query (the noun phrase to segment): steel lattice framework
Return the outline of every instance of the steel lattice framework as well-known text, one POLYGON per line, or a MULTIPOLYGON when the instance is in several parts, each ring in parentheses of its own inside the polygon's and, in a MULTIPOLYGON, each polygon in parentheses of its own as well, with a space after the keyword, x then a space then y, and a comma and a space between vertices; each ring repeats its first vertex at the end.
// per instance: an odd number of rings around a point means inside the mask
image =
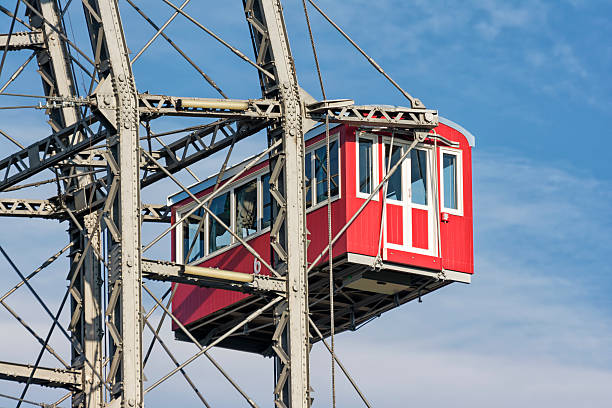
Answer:
MULTIPOLYGON (((69 284, 62 303, 69 301, 71 318, 66 329, 59 324, 58 315, 48 312, 70 343, 73 353, 68 363, 48 345, 48 340, 30 330, 48 352, 64 366, 58 369, 25 364, 0 362, 0 379, 67 389, 74 407, 142 407, 144 394, 180 370, 205 405, 209 406, 182 368, 201 355, 206 355, 252 406, 257 406, 207 353, 209 349, 265 311, 274 310, 274 329, 271 348, 275 354, 275 403, 277 407, 305 408, 310 406, 309 359, 311 328, 321 340, 324 336, 309 318, 307 249, 304 186, 304 133, 317 122, 338 123, 377 128, 397 129, 413 134, 416 142, 437 125, 437 111, 428 109, 396 85, 411 103, 409 108, 381 106, 356 106, 351 100, 317 101, 299 87, 280 0, 242 0, 255 56, 251 59, 209 31, 230 50, 257 69, 262 96, 246 100, 229 99, 203 71, 163 31, 176 15, 182 15, 204 30, 208 30, 183 10, 187 0, 179 7, 166 0, 161 0, 174 9, 174 16, 160 28, 130 0, 126 1, 166 39, 224 98, 197 98, 139 93, 131 66, 144 50, 130 61, 117 0, 81 0, 92 51, 90 55, 79 49, 69 37, 62 22, 65 11, 56 0, 19 0, 14 12, 1 6, 1 11, 13 18, 7 33, 0 35, 3 65, 7 51, 32 50, 32 55, 13 75, 0 93, 19 76, 29 62, 36 59, 46 102, 44 108, 52 134, 28 146, 19 145, 21 149, 0 159, 0 193, 43 183, 19 184, 47 170, 58 187, 57 196, 34 199, 0 197, 0 216, 57 219, 68 224, 69 244, 27 277, 12 264, 23 280, 0 301, 23 285, 33 290, 28 280, 64 253, 70 254, 69 284), (243 283, 234 275, 216 276, 214 271, 188 271, 188 267, 160 260, 144 260, 141 238, 142 222, 170 223, 169 209, 164 205, 141 203, 141 188, 169 178, 186 191, 174 174, 263 130, 267 131, 272 205, 271 249, 273 277, 256 276, 243 283), (163 302, 150 291, 142 279, 193 284, 260 294, 268 300, 265 306, 247 315, 208 345, 200 344, 178 321, 163 302), (178 363, 164 344, 142 307, 143 288, 200 350, 185 363, 178 363), (141 126, 147 129, 149 121, 168 116, 216 119, 211 122, 191 128, 158 150, 151 149, 152 135, 140 136, 141 126), (177 368, 145 390, 143 383, 143 363, 151 351, 143 348, 142 333, 146 325, 173 359, 177 368), (89 72, 89 88, 77 93, 74 69, 89 72), (16 12, 21 8, 28 18, 22 20, 16 12), (104 297, 102 280, 106 280, 108 292, 104 297), (105 335, 111 349, 104 350, 105 335), (91 63, 91 73, 82 61, 91 63), (18 31, 16 22, 27 29, 18 31)), ((359 49, 380 72, 387 76, 373 60, 359 49)), ((335 25, 313 1, 309 2, 335 25)), ((370 405, 349 376, 365 403, 370 405)))

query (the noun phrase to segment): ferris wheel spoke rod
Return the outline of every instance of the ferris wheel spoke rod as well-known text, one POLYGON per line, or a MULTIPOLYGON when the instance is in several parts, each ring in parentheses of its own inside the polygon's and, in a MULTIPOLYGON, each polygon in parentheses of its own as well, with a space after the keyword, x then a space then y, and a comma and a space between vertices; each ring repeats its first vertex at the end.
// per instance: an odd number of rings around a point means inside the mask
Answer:
POLYGON ((243 53, 239 50, 228 43, 213 32, 200 23, 188 14, 182 10, 180 10, 173 4, 167 0, 161 0, 165 3, 176 10, 186 18, 226 47, 236 55, 243 60, 253 66, 272 80, 276 80, 273 74, 261 67, 250 59, 243 53))
MULTIPOLYGON (((377 194, 382 187, 387 183, 388 179, 392 176, 419 141, 416 135, 414 140, 397 162, 386 175, 383 179, 372 192, 361 206, 350 219, 335 236, 329 245, 329 246, 333 246, 342 235, 347 231, 350 226, 356 219, 370 202, 377 194)), ((324 254, 329 250, 327 245, 306 270, 308 274, 320 260, 324 254)))
POLYGON ((65 368, 69 369, 70 367, 55 351, 52 347, 47 344, 29 325, 9 306, 8 306, 4 300, 0 300, 0 304, 27 330, 39 343, 45 349, 61 363, 65 368))
POLYGON ((16 19, 20 4, 20 0, 17 0, 16 3, 15 9, 12 17, 8 35, 6 43, 3 51, 2 58, 0 62, 0 78, 1 76, 4 65, 10 42, 13 32, 16 19))
MULTIPOLYGON (((227 99, 228 97, 220 88, 212 78, 208 75, 176 44, 163 32, 164 27, 160 28, 138 7, 130 0, 125 0, 154 28, 155 28, 170 45, 199 73, 220 95, 227 99)), ((130 62, 133 64, 145 48, 130 62)), ((180 13, 175 13, 175 16, 179 14, 180 13)), ((188 2, 186 1, 184 5, 188 2)))
MULTIPOLYGON (((155 138, 155 139, 168 153, 172 155, 174 160, 179 161, 179 160, 176 156, 172 151, 172 150, 167 147, 169 146, 162 141, 164 140, 159 139, 159 136, 150 133, 150 127, 146 124, 141 121, 141 125, 145 127, 147 131, 147 136, 144 138, 150 141, 151 137, 155 138)), ((197 183, 201 181, 197 176, 191 169, 189 166, 185 166, 185 170, 196 180, 197 183)), ((151 154, 151 149, 149 145, 149 150, 151 154)))
MULTIPOLYGON (((203 200, 202 203, 197 205, 184 215, 182 217, 160 234, 142 249, 143 253, 164 237, 168 233, 173 230, 200 208, 205 205, 215 197, 215 193, 212 193, 203 200)), ((251 160, 243 169, 228 180, 225 184, 229 185, 251 168, 260 160, 271 151, 281 145, 282 140, 278 140, 263 152, 251 160)))
POLYGON ((25 146, 17 141, 6 133, 0 129, 0 134, 2 135, 14 144, 22 149, 25 149, 25 146))
POLYGON ((19 0, 22 2, 35 14, 46 24, 54 31, 65 41, 79 53, 87 61, 93 66, 95 67, 96 65, 84 52, 71 41, 67 37, 63 32, 50 22, 37 10, 26 0, 19 0))
POLYGON ((10 17, 12 18, 16 18, 14 19, 25 27, 31 30, 34 30, 34 27, 33 27, 23 20, 18 17, 15 17, 13 16, 15 16, 11 11, 0 5, 0 11, 10 17))
POLYGON ((22 400, 25 396, 27 392, 44 353, 56 326, 60 326, 58 320, 64 307, 70 293, 70 286, 66 291, 55 316, 53 319, 53 323, 48 331, 46 338, 38 355, 35 363, 26 382, 26 384, 21 393, 20 400, 15 408, 19 408, 21 406, 22 400))
MULTIPOLYGON (((73 395, 73 393, 71 392, 69 392, 63 396, 55 402, 50 406, 51 408, 55 408, 61 403, 73 395)), ((45 405, 45 407, 43 408, 49 408, 49 406, 50 405, 45 405)))
POLYGON ((152 390, 171 377, 177 372, 191 363, 199 357, 228 337, 245 325, 285 298, 282 296, 278 296, 259 309, 253 312, 239 323, 201 350, 188 359, 178 367, 173 370, 148 387, 144 392, 145 394, 152 390))
POLYGON ((407 92, 383 70, 381 66, 372 58, 354 41, 320 8, 318 6, 313 0, 308 0, 311 5, 351 44, 357 49, 376 70, 380 73, 397 89, 411 102, 411 108, 423 107, 419 100, 413 97, 407 92))
MULTIPOLYGON (((201 352, 204 348, 197 340, 172 312, 170 312, 168 308, 163 306, 162 302, 155 297, 153 293, 143 284, 142 286, 145 290, 155 301, 164 310, 165 314, 169 316, 181 330, 194 344, 201 352)), ((209 360, 241 395, 242 395, 252 408, 258 408, 257 404, 248 396, 217 362, 206 352, 204 352, 205 355, 209 360)), ((178 363, 176 367, 180 367, 178 363)))
MULTIPOLYGON (((57 259, 66 251, 75 244, 71 242, 66 246, 56 253, 47 259, 40 267, 35 270, 24 279, 28 281, 37 274, 47 267, 53 262, 57 259)), ((4 301, 7 298, 13 293, 20 287, 24 285, 23 281, 18 283, 0 298, 0 301, 4 301)))
POLYGON ((45 408, 49 406, 49 405, 44 403, 40 403, 12 396, 0 393, 0 397, 13 400, 18 401, 29 404, 39 406, 43 408, 45 408))
POLYGON ((7 81, 0 89, 0 93, 4 92, 5 89, 13 82, 19 77, 25 68, 36 55, 36 52, 33 52, 26 60, 23 64, 21 64, 18 68, 11 76, 7 81))
MULTIPOLYGON (((26 279, 26 278, 8 255, 2 246, 0 244, 0 251, 13 269, 16 272, 40 305, 41 305, 47 314, 59 328, 61 332, 75 348, 77 352, 82 356, 83 360, 92 370, 98 378, 110 392, 111 388, 97 372, 94 366, 84 354, 81 345, 74 339, 70 336, 64 327, 62 327, 58 320, 52 313, 44 301, 40 297, 36 291, 26 279)), ((68 294, 73 285, 80 267, 76 267, 75 275, 68 286, 67 293, 68 294)), ((87 252, 88 247, 92 244, 88 239, 88 242, 83 253, 87 252)), ((97 223, 99 225, 99 219, 97 223)), ((83 260, 85 257, 81 257, 83 260)))
POLYGON ((317 334, 321 339, 323 343, 332 356, 335 361, 341 369, 349 381, 364 403, 368 408, 372 408, 371 404, 368 401, 352 377, 348 371, 339 359, 336 353, 332 351, 332 350, 324 338, 324 337, 310 316, 308 317, 310 324, 317 334))
MULTIPOLYGON (((151 353, 157 337, 153 337, 150 343, 144 358, 143 361, 143 369, 145 368, 151 353)), ((170 307, 175 294, 178 287, 178 285, 174 285, 173 289, 167 291, 161 299, 163 301, 168 293, 171 290, 171 295, 167 303, 166 308, 170 307)), ((167 314, 164 310, 157 327, 155 333, 159 334, 166 316, 167 314)), ((149 313, 144 317, 144 321, 148 321, 152 313, 159 307, 159 303, 156 303, 149 313)))
MULTIPOLYGON (((174 355, 152 326, 149 321, 145 319, 145 323, 152 333, 154 337, 160 344, 173 363, 178 367, 180 364, 174 355)), ((202 395, 185 370, 181 369, 180 371, 183 376, 194 392, 201 401, 207 408, 212 408, 207 401, 202 395)))
MULTIPOLYGON (((172 21, 179 15, 179 11, 175 11, 169 19, 163 24, 161 28, 158 27, 148 19, 145 15, 131 0, 126 1, 149 22, 157 31, 153 37, 146 43, 134 57, 130 62, 132 64, 144 53, 160 34, 163 34, 163 32, 172 21)), ((178 9, 182 10, 191 0, 185 0, 178 9)))

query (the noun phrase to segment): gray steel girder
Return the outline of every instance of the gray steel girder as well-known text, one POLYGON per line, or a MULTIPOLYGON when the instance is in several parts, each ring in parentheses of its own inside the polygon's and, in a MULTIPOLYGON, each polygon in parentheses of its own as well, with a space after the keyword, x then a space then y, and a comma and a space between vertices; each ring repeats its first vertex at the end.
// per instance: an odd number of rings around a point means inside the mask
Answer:
MULTIPOLYGON (((69 215, 59 204, 56 199, 46 200, 22 199, 0 198, 0 217, 23 217, 47 219, 54 219, 62 221, 68 219, 69 215)), ((143 222, 170 223, 170 209, 167 205, 161 204, 151 204, 143 203, 141 206, 141 216, 143 222)))
MULTIPOLYGON (((42 30, 31 30, 33 31, 13 32, 10 38, 10 42, 8 44, 8 51, 14 51, 26 49, 30 49, 37 50, 45 47, 44 37, 42 30)), ((0 34, 0 49, 5 49, 6 46, 9 39, 7 34, 0 34)))
POLYGON ((282 278, 278 278, 262 275, 251 275, 254 281, 241 283, 227 279, 219 278, 204 277, 196 275, 187 271, 185 265, 164 261, 142 259, 142 266, 143 278, 160 281, 167 281, 186 284, 230 290, 248 293, 269 293, 271 292, 279 294, 285 293, 286 289, 286 280, 282 278))
MULTIPOLYGON (((82 386, 82 374, 81 370, 73 369, 72 370, 41 367, 37 367, 32 377, 31 383, 44 386, 56 388, 62 388, 74 391, 79 391, 82 386)), ((0 361, 0 380, 5 380, 26 383, 32 374, 33 366, 24 364, 5 362, 0 361)))

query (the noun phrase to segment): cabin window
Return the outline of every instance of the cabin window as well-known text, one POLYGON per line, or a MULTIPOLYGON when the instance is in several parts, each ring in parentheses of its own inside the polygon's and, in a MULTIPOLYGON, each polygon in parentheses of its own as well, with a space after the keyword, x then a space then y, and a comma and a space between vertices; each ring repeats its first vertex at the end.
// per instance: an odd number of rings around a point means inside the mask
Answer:
POLYGON ((271 175, 267 174, 261 177, 262 189, 262 215, 261 228, 263 229, 269 227, 271 223, 271 207, 270 186, 269 184, 270 176, 271 175))
POLYGON ((462 152, 450 149, 442 149, 441 159, 442 163, 441 176, 442 180, 441 197, 443 211, 453 213, 457 215, 461 215, 462 209, 462 201, 461 157, 461 153, 462 152))
POLYGON ((372 194, 374 174, 373 157, 373 140, 364 138, 358 138, 358 153, 359 173, 358 177, 359 181, 359 192, 367 194, 372 194))
POLYGON ((248 183, 235 189, 235 232, 239 237, 244 238, 257 232, 257 178, 248 183))
MULTIPOLYGON (((231 234, 215 219, 211 216, 209 216, 208 243, 208 252, 210 253, 214 252, 231 244, 231 234)), ((218 196, 211 201, 210 208, 211 212, 217 216, 225 225, 230 226, 231 222, 231 204, 230 195, 229 192, 218 196)))
POLYGON ((306 208, 312 207, 312 185, 311 187, 312 179, 312 167, 311 158, 312 154, 310 152, 305 155, 305 192, 306 208))
MULTIPOLYGON (((327 170, 327 155, 326 146, 322 146, 314 151, 314 170, 316 182, 316 202, 319 203, 327 199, 327 179, 328 175, 327 170)), ((338 195, 339 191, 338 162, 338 145, 337 140, 330 142, 330 164, 331 172, 330 176, 331 186, 330 190, 332 197, 338 195)))
POLYGON ((413 204, 428 205, 427 199, 428 195, 427 186, 427 154, 426 150, 416 149, 411 150, 411 195, 413 204))
MULTIPOLYGON (((401 201, 402 199, 402 170, 400 166, 388 180, 386 199, 401 201)), ((392 169, 399 161, 402 155, 402 146, 395 146, 394 145, 390 156, 391 160, 389 165, 389 145, 385 145, 385 156, 384 160, 385 172, 392 169)))
POLYGON ((187 218, 183 223, 182 229, 183 245, 183 259, 186 264, 204 256, 204 210, 200 208, 187 218))

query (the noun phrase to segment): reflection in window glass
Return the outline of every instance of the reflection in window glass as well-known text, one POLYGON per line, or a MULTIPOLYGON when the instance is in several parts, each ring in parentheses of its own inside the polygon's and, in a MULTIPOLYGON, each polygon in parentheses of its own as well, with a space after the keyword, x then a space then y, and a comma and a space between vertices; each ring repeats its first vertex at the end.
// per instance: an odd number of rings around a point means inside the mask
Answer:
POLYGON ((306 189, 305 193, 306 197, 306 208, 312 206, 312 185, 311 187, 312 179, 312 172, 311 153, 307 153, 305 156, 305 185, 306 189))
POLYGON ((235 203, 236 207, 235 212, 235 233, 242 238, 246 237, 257 232, 257 181, 256 179, 246 184, 235 189, 235 203))
POLYGON ((201 207, 191 215, 182 223, 183 249, 183 259, 184 263, 189 263, 204 256, 204 226, 203 219, 204 211, 201 207))
MULTIPOLYGON (((230 245, 231 243, 231 234, 212 217, 209 215, 209 228, 208 235, 209 243, 208 247, 210 253, 230 245)), ((230 205, 230 193, 225 193, 213 199, 210 205, 210 209, 222 222, 228 226, 231 224, 230 205)))
POLYGON ((445 208, 454 209, 458 209, 457 188, 457 156, 455 155, 443 153, 443 161, 444 205, 445 208))
POLYGON ((359 139, 359 150, 358 154, 359 158, 359 192, 370 194, 372 191, 373 168, 372 157, 373 141, 368 139, 359 139))
POLYGON ((271 175, 267 174, 261 178, 262 188, 262 200, 263 204, 262 215, 262 224, 261 228, 263 229, 269 227, 271 222, 271 201, 269 181, 271 175))
POLYGON ((414 149, 411 152, 411 179, 412 199, 412 203, 416 204, 427 205, 427 154, 426 150, 414 149))
MULTIPOLYGON (((316 196, 316 202, 318 203, 327 200, 327 161, 326 146, 322 146, 314 151, 315 159, 316 196)), ((331 193, 332 197, 338 195, 339 189, 338 166, 338 147, 337 140, 330 142, 330 156, 331 178, 331 193)))
MULTIPOLYGON (((401 167, 399 167, 388 180, 387 191, 387 199, 402 201, 402 171, 401 167)), ((389 145, 385 145, 385 159, 384 161, 385 171, 392 169, 394 165, 398 162, 402 155, 402 148, 399 146, 393 146, 393 150, 391 156, 391 162, 389 166, 389 145)))

